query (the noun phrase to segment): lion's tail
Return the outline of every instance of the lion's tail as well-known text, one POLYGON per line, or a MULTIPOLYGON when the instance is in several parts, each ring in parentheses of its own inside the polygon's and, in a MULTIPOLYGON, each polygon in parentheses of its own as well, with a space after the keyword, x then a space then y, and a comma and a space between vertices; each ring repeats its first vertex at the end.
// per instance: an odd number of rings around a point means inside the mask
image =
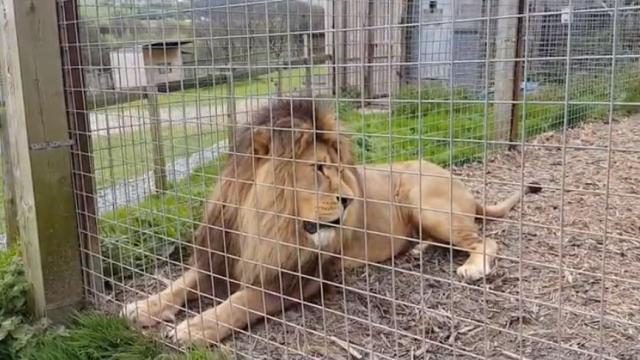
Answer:
POLYGON ((476 202, 476 215, 481 216, 485 216, 493 218, 500 218, 505 217, 510 210, 521 201, 522 196, 531 193, 539 193, 542 189, 539 183, 531 183, 525 187, 524 191, 516 191, 510 196, 506 199, 499 203, 494 205, 483 206, 480 202, 476 202))

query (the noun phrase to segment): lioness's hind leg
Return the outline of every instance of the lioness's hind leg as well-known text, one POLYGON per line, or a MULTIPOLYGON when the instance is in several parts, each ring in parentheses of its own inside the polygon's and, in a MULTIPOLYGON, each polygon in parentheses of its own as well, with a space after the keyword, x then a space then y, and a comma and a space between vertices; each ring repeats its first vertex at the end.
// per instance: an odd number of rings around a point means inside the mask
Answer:
POLYGON ((492 238, 485 238, 483 242, 475 233, 470 239, 474 239, 464 246, 461 246, 470 252, 469 257, 464 264, 457 269, 457 274, 462 277, 469 280, 476 280, 485 276, 491 272, 493 259, 497 253, 497 244, 492 238))
POLYGON ((469 252, 469 257, 462 266, 457 269, 457 274, 462 277, 468 280, 476 280, 481 278, 490 273, 493 259, 497 253, 498 246, 494 240, 489 238, 482 239, 478 234, 478 229, 474 221, 473 217, 461 214, 450 214, 445 212, 427 211, 423 211, 422 219, 423 221, 423 231, 427 232, 430 237, 440 242, 453 245, 458 248, 461 248, 469 252))

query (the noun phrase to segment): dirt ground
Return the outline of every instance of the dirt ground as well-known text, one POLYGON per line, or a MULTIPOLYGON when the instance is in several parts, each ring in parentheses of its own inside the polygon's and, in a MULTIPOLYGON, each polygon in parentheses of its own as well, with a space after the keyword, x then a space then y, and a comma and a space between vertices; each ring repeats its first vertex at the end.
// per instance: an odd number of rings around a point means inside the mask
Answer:
MULTIPOLYGON (((241 358, 266 359, 475 359, 594 359, 599 358, 640 359, 640 186, 640 116, 616 120, 611 128, 612 150, 607 150, 609 126, 601 122, 590 123, 568 131, 566 151, 561 150, 561 133, 547 133, 532 139, 524 149, 494 153, 483 163, 474 163, 453 169, 481 200, 485 196, 488 203, 496 202, 524 182, 537 181, 545 187, 541 193, 526 195, 522 210, 519 206, 503 221, 488 221, 483 232, 500 242, 500 255, 495 270, 483 281, 464 283, 455 275, 455 268, 463 262, 465 254, 434 247, 427 249, 422 258, 409 255, 396 258, 392 269, 389 263, 337 274, 335 279, 345 286, 334 286, 320 298, 235 333, 225 344, 241 358), (352 345, 351 354, 346 350, 343 341, 352 345)), ((144 279, 137 279, 136 286, 145 286, 144 279)))

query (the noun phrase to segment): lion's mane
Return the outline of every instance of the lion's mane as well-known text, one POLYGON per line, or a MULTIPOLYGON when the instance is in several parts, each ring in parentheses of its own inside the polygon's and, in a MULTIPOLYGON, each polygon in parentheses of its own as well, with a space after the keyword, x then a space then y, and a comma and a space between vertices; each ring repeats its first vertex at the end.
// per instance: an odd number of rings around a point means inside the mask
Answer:
POLYGON ((209 226, 200 228, 194 235, 195 250, 192 259, 193 266, 203 271, 225 279, 230 278, 244 284, 286 293, 299 284, 300 274, 317 277, 324 257, 320 258, 317 252, 311 250, 293 215, 295 206, 291 173, 292 160, 306 148, 322 142, 334 149, 338 157, 335 161, 345 165, 353 165, 353 160, 349 138, 339 133, 332 109, 328 106, 318 105, 309 100, 290 100, 275 103, 265 108, 255 116, 252 122, 235 129, 235 144, 231 144, 231 151, 220 173, 218 181, 206 205, 203 222, 209 226), (272 161, 275 172, 273 183, 278 186, 277 195, 268 206, 277 216, 272 216, 259 224, 260 236, 251 235, 247 225, 259 221, 261 216, 249 216, 245 209, 252 206, 247 196, 255 185, 257 170, 267 161, 272 161))

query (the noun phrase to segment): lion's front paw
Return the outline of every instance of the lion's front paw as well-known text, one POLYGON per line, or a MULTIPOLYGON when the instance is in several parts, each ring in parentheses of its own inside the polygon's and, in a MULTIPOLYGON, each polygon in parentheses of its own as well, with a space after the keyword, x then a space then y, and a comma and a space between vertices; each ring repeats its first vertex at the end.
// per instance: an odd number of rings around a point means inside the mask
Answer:
POLYGON ((162 320, 169 321, 175 321, 175 317, 176 309, 168 303, 163 303, 158 295, 142 300, 130 303, 124 306, 120 314, 125 317, 137 325, 145 327, 150 327, 155 325, 162 320))
POLYGON ((474 281, 482 278, 489 274, 491 271, 490 263, 476 262, 468 261, 457 269, 457 274, 463 278, 468 281, 474 281))
POLYGON ((164 335, 177 344, 185 346, 189 345, 206 346, 218 341, 216 325, 213 322, 205 320, 200 315, 193 318, 185 320, 173 328, 167 329, 164 335))
POLYGON ((427 243, 421 243, 417 245, 412 249, 411 248, 410 255, 413 257, 419 258, 426 250, 429 246, 429 244, 427 243))

